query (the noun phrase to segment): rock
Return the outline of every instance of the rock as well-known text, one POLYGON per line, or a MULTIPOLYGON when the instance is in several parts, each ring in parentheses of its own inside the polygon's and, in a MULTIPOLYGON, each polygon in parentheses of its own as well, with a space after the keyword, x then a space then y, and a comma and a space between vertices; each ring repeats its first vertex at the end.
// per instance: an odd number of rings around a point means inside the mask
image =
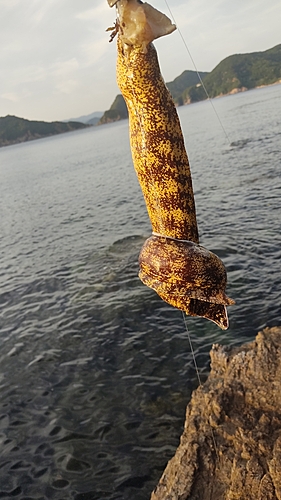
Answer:
POLYGON ((281 500, 281 327, 265 328, 254 341, 237 348, 214 345, 211 351, 211 372, 206 382, 195 391, 187 408, 184 430, 175 456, 170 460, 156 488, 151 496, 152 500, 281 500))

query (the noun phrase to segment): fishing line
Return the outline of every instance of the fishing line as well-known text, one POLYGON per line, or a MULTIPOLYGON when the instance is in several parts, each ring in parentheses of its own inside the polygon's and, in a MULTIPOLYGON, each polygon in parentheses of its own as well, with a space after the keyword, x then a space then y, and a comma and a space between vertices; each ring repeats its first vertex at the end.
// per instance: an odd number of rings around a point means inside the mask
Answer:
POLYGON ((196 64, 185 39, 180 29, 170 8, 168 4, 167 0, 164 0, 171 17, 174 23, 177 27, 178 32, 186 49, 189 56, 194 67, 200 82, 205 93, 207 97, 207 99, 210 103, 220 125, 229 144, 231 146, 231 142, 227 132, 217 111, 211 98, 210 97, 205 85, 197 68, 196 64))
MULTIPOLYGON (((167 0, 164 0, 171 17, 174 23, 177 27, 179 34, 190 58, 194 67, 200 82, 209 102, 211 105, 219 123, 229 144, 232 144, 226 130, 214 105, 212 100, 210 97, 205 85, 197 68, 197 66, 194 60, 184 37, 180 29, 170 8, 167 0)), ((204 394, 205 399, 207 399, 203 390, 203 386, 193 346, 185 315, 182 310, 182 315, 187 334, 194 365, 195 368, 199 386, 204 394)), ((209 420, 209 424, 213 443, 214 448, 218 461, 220 461, 218 450, 212 426, 209 420)), ((206 408, 208 407, 207 400, 206 401, 206 408)))
MULTIPOLYGON (((193 347, 184 312, 182 310, 182 315, 188 338, 191 352, 198 380, 199 386, 203 393, 205 398, 207 398, 203 390, 203 386, 198 366, 196 361, 195 352, 193 347)), ((227 134, 219 117, 210 99, 206 89, 203 82, 190 53, 186 43, 179 29, 180 34, 193 63, 197 73, 199 80, 200 80, 208 98, 211 103, 214 110, 225 134, 228 140, 227 134)), ((161 233, 163 228, 162 212, 160 200, 152 182, 151 183, 152 189, 154 193, 157 207, 160 214, 160 221, 161 233)), ((137 108, 135 110, 138 122, 139 122, 140 134, 143 140, 144 131, 143 122, 143 118, 140 114, 137 108)), ((218 460, 219 460, 219 456, 217 447, 212 426, 209 422, 212 439, 215 452, 218 460)), ((135 100, 137 100, 137 98, 134 87, 132 86, 131 90, 135 100)), ((166 0, 165 1, 172 18, 175 22, 173 15, 170 9, 166 0)), ((151 167, 149 167, 151 180, 153 177, 151 167)), ((162 236, 161 234, 155 233, 151 233, 157 236, 162 236)), ((116 7, 117 15, 117 20, 119 17, 118 10, 116 7)), ((125 63, 128 72, 128 66, 126 62, 125 63)), ((185 240, 178 240, 181 241, 187 241, 185 240)), ((206 403, 206 408, 208 406, 206 403)), ((170 238, 173 239, 177 238, 170 238)))
POLYGON ((196 360, 195 353, 191 339, 191 338, 187 324, 185 315, 183 311, 182 310, 182 314, 183 320, 186 330, 190 346, 190 348, 194 364, 196 372, 199 385, 200 388, 204 387, 203 386, 200 375, 198 366, 196 360))
MULTIPOLYGON (((186 330, 187 335, 194 364, 198 381, 199 385, 200 388, 203 394, 206 400, 206 396, 204 391, 202 382, 199 370, 196 359, 195 353, 192 342, 185 315, 183 311, 182 310, 182 314, 183 320, 186 330)), ((210 421, 208 421, 209 427, 210 425, 211 435, 212 439, 214 448, 218 461, 220 460, 217 446, 215 438, 213 429, 211 425, 210 421)), ((206 408, 208 408, 207 399, 206 401, 206 408)))
MULTIPOLYGON (((232 144, 226 130, 214 105, 211 99, 204 83, 199 72, 196 64, 194 60, 184 37, 182 33, 168 4, 167 0, 164 0, 168 10, 174 23, 177 27, 180 36, 190 58, 194 67, 200 82, 217 118, 220 125, 229 144, 232 144)), ((182 315, 190 347, 190 349, 198 381, 199 386, 203 393, 206 400, 206 395, 203 390, 203 386, 193 346, 185 315, 182 310, 182 315)), ((211 424, 209 420, 209 424, 213 443, 214 448, 218 461, 220 461, 218 450, 213 429, 211 424)), ((206 409, 208 406, 206 402, 206 409)))

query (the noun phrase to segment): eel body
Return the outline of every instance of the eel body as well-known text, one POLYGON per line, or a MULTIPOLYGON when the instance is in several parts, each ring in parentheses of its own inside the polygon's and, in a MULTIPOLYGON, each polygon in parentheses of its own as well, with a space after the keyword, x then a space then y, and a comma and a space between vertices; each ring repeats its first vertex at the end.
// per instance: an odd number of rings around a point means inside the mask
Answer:
POLYGON ((221 260, 213 253, 199 245, 199 239, 191 174, 180 123, 174 103, 161 75, 156 51, 152 43, 153 39, 171 33, 176 28, 167 17, 148 4, 135 0, 107 0, 110 6, 117 5, 118 14, 117 67, 117 82, 128 107, 130 130, 130 139, 133 162, 145 200, 152 227, 152 236, 146 240, 140 253, 139 260, 140 269, 139 276, 143 283, 155 290, 163 300, 192 316, 202 316, 214 322, 223 329, 228 329, 228 320, 226 306, 235 302, 224 294, 227 282, 226 270, 221 260))

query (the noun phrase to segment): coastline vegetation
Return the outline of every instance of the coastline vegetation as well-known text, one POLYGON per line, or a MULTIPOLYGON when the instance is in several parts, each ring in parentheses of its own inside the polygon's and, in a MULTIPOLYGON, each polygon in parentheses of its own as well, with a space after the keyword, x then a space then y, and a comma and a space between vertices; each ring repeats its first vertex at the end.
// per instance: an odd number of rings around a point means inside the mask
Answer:
MULTIPOLYGON (((276 83, 281 81, 281 44, 263 52, 257 52, 246 54, 238 54, 230 56, 222 61, 208 74, 204 77, 203 81, 208 93, 211 98, 247 90, 276 83)), ((181 96, 184 104, 200 101, 207 98, 206 94, 201 86, 193 85, 183 91, 181 96)))
POLYGON ((0 117, 0 147, 50 136, 80 129, 90 126, 79 122, 55 122, 33 121, 28 120, 14 116, 8 115, 4 117, 0 117))
MULTIPOLYGON (((281 44, 262 52, 257 52, 246 54, 237 54, 229 56, 219 63, 210 73, 206 72, 199 72, 200 77, 208 93, 209 97, 213 98, 224 95, 233 94, 255 88, 281 82, 281 44)), ((186 70, 172 81, 166 84, 170 91, 176 105, 179 106, 196 102, 207 99, 206 93, 196 71, 186 70)), ((118 94, 109 110, 105 112, 99 121, 98 125, 127 118, 128 114, 125 102, 121 94, 118 94)))
MULTIPOLYGON (((199 77, 196 71, 186 70, 172 81, 166 84, 170 91, 176 105, 179 106, 196 102, 207 99, 206 93, 201 82, 202 80, 210 98, 236 93, 259 87, 281 82, 281 44, 262 52, 256 52, 245 54, 237 54, 229 56, 223 60, 210 72, 199 72, 199 77)), ((57 122, 33 121, 9 115, 0 118, 0 147, 50 136, 80 129, 94 125, 100 125, 128 118, 128 111, 122 95, 118 94, 115 98, 109 110, 105 111, 101 117, 95 117, 87 123, 80 121, 57 122)))

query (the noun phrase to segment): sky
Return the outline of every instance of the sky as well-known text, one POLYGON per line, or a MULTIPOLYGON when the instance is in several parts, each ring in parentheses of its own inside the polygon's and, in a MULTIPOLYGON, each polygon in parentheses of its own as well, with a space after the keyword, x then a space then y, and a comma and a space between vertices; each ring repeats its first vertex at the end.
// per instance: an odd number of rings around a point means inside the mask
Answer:
MULTIPOLYGON (((115 8, 109 8, 107 0, 0 0, 0 116, 13 115, 32 120, 52 121, 69 119, 108 109, 119 91, 116 82, 115 72, 116 56, 116 41, 109 43, 109 35, 105 30, 114 23, 116 16, 115 8)), ((266 50, 281 43, 280 21, 281 17, 281 1, 276 0, 166 0, 198 70, 210 71, 224 58, 233 54, 266 50)), ((170 81, 187 69, 195 69, 178 30, 174 33, 155 41, 164 80, 170 81)), ((153 6, 171 17, 165 0, 150 0, 153 6)))

